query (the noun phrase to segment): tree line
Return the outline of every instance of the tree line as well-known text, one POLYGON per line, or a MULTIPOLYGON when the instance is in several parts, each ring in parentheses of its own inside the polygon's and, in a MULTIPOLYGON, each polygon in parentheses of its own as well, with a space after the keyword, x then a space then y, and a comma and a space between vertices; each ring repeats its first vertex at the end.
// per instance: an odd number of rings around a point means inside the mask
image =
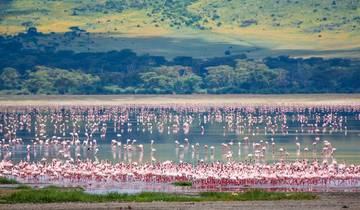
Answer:
POLYGON ((7 94, 128 94, 181 94, 204 93, 224 94, 231 93, 319 93, 332 92, 351 93, 360 92, 360 70, 360 60, 337 58, 330 59, 316 58, 293 58, 285 56, 263 58, 265 59, 251 59, 244 55, 225 55, 221 57, 202 59, 183 56, 168 60, 161 56, 139 55, 129 49, 119 51, 78 53, 71 51, 58 51, 46 48, 36 49, 26 49, 16 39, 0 37, 0 94, 7 94))

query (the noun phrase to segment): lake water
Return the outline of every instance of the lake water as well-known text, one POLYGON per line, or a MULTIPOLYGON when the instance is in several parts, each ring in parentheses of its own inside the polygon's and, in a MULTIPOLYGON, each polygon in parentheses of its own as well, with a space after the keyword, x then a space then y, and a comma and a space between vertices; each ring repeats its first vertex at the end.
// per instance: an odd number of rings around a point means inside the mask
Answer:
POLYGON ((360 164, 360 127, 359 114, 357 110, 324 110, 287 112, 275 111, 247 111, 235 109, 199 109, 191 110, 163 108, 144 109, 140 108, 131 108, 119 109, 115 107, 108 108, 98 108, 94 111, 88 108, 75 108, 59 110, 46 109, 34 111, 18 111, 17 113, 4 111, 0 113, 1 132, 0 137, 6 144, 11 139, 21 138, 23 143, 10 143, 9 147, 1 147, 0 159, 8 159, 18 162, 22 160, 26 161, 35 162, 45 158, 50 161, 54 158, 62 160, 75 159, 108 160, 114 162, 136 162, 165 161, 170 160, 176 162, 181 161, 195 163, 199 161, 226 161, 230 160, 239 161, 277 162, 281 159, 292 161, 299 159, 328 159, 332 161, 360 164), (324 140, 331 143, 333 150, 332 156, 323 157, 324 140), (258 148, 255 144, 260 144, 265 150, 257 158, 258 148), (130 152, 123 147, 127 144, 134 144, 130 152), (95 139, 97 146, 84 145, 84 141, 93 143, 95 139), (68 141, 65 150, 61 142, 68 141), (11 137, 6 136, 10 129, 13 133, 11 137), (121 142, 121 146, 111 145, 115 142, 121 142), (78 133, 75 137, 70 133, 78 133), (138 145, 143 145, 143 151, 138 145))

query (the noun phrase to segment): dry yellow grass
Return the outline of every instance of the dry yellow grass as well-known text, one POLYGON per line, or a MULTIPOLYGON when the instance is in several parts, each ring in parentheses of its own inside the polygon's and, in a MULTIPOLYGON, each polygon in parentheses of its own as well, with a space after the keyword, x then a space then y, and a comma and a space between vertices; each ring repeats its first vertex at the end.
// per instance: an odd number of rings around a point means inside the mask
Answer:
POLYGON ((260 44, 271 45, 275 49, 293 49, 316 50, 350 49, 360 47, 360 36, 358 35, 346 33, 333 33, 325 32, 321 33, 321 37, 318 37, 318 34, 302 33, 293 28, 289 28, 275 29, 264 26, 249 27, 245 28, 228 26, 225 26, 221 28, 214 28, 213 32, 220 34, 229 34, 240 37, 248 42, 252 42, 256 44, 260 44))
POLYGON ((0 34, 4 34, 11 35, 21 32, 25 30, 25 27, 21 26, 11 25, 0 25, 0 34))
POLYGON ((38 31, 45 33, 56 32, 65 32, 69 31, 69 27, 74 26, 81 26, 81 23, 79 22, 63 21, 65 22, 59 21, 55 21, 57 22, 49 22, 51 23, 41 25, 37 27, 38 31))
MULTIPOLYGON (((311 5, 316 3, 314 2, 301 1, 295 5, 281 1, 263 1, 259 0, 243 1, 240 3, 236 1, 223 2, 215 0, 200 0, 195 3, 187 7, 188 11, 208 19, 204 26, 212 28, 212 32, 225 36, 233 37, 251 43, 256 46, 262 46, 274 49, 319 50, 341 50, 352 49, 360 47, 360 36, 358 32, 353 30, 351 24, 346 25, 342 25, 340 30, 323 30, 321 26, 330 25, 338 22, 339 17, 353 17, 354 10, 345 10, 341 7, 329 14, 320 8, 311 5), (256 24, 246 27, 240 27, 240 20, 250 20, 248 19, 257 20, 256 24), (215 20, 210 18, 212 13, 212 9, 217 11, 220 18, 215 20), (322 12, 313 13, 314 8, 320 9, 322 12), (302 20, 298 28, 295 23, 298 20, 302 20), (315 29, 322 31, 318 33, 309 32, 315 29), (326 16, 326 21, 319 21, 326 16), (273 26, 276 22, 280 26, 273 26), (216 25, 221 22, 221 27, 216 25)), ((319 2, 319 7, 326 6, 326 2, 319 2)))
POLYGON ((150 23, 152 21, 146 15, 147 10, 128 10, 118 14, 100 15, 92 20, 94 25, 98 25, 97 27, 88 29, 89 32, 98 33, 110 32, 114 34, 119 34, 123 36, 135 37, 142 36, 148 37, 149 36, 163 36, 168 34, 171 32, 165 27, 155 27, 155 25, 150 23))

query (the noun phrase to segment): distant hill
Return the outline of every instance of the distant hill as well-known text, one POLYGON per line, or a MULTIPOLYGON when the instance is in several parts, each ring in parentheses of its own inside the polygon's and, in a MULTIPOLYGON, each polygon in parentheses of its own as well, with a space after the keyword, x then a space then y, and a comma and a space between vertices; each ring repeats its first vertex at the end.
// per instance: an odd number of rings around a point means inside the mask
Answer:
MULTIPOLYGON (((265 48, 275 50, 305 50, 304 56, 313 54, 309 50, 316 52, 326 50, 351 50, 360 48, 360 1, 356 0, 96 0, 68 0, 64 1, 56 0, 0 0, 0 34, 15 34, 25 31, 31 27, 36 27, 38 31, 45 33, 58 32, 64 32, 77 28, 92 33, 100 33, 105 36, 119 36, 131 38, 144 37, 197 38, 210 42, 223 42, 236 45, 265 48)), ((358 51, 346 54, 345 57, 360 57, 358 51)))
POLYGON ((181 94, 204 93, 222 94, 233 93, 360 93, 360 0, 354 0, 0 0, 0 94, 181 94))

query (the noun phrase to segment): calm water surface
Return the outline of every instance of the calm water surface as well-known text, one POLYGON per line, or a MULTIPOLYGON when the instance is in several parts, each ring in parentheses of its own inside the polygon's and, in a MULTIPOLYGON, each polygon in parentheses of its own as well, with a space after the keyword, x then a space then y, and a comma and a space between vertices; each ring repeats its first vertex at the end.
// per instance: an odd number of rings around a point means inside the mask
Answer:
MULTIPOLYGON (((184 161, 195 163, 199 161, 225 161, 229 159, 220 144, 224 143, 230 145, 230 150, 232 154, 231 160, 240 161, 255 161, 278 162, 282 157, 288 161, 305 158, 310 159, 316 158, 322 160, 323 141, 327 140, 335 148, 333 158, 338 162, 360 164, 360 127, 359 114, 355 112, 348 112, 336 113, 336 117, 343 117, 341 126, 328 125, 322 128, 323 119, 319 124, 317 131, 314 126, 316 115, 323 116, 330 114, 326 112, 316 113, 301 113, 308 118, 307 123, 301 123, 297 120, 299 113, 286 113, 286 130, 281 129, 283 122, 276 122, 278 128, 272 133, 264 122, 249 126, 244 123, 225 119, 231 114, 223 112, 219 114, 208 112, 190 112, 186 113, 173 111, 160 121, 159 113, 153 112, 157 119, 141 120, 142 113, 136 110, 127 112, 128 120, 121 125, 116 124, 114 119, 99 121, 98 126, 90 139, 97 142, 97 148, 82 145, 86 138, 85 133, 86 122, 82 121, 77 122, 79 126, 77 131, 81 145, 71 144, 68 150, 68 155, 64 155, 62 145, 51 143, 55 139, 74 142, 71 132, 73 131, 71 119, 68 114, 63 114, 64 118, 59 124, 63 124, 67 126, 64 132, 54 131, 54 122, 51 118, 51 114, 42 113, 41 116, 46 119, 43 134, 39 136, 39 129, 35 130, 40 123, 35 114, 31 113, 31 125, 29 129, 23 128, 19 125, 21 114, 15 115, 18 120, 15 124, 19 127, 16 132, 16 138, 22 138, 23 144, 15 144, 7 148, 1 147, 0 159, 10 159, 16 162, 21 160, 35 162, 45 158, 49 161, 54 158, 64 160, 73 158, 97 160, 108 160, 114 162, 137 162, 164 161, 169 160, 177 162, 184 161), (248 154, 255 154, 253 143, 260 143, 262 139, 262 144, 266 146, 265 157, 260 160, 254 160, 248 154), (128 141, 130 145, 135 140, 134 145, 143 144, 143 153, 137 149, 133 151, 126 151, 123 147, 128 141), (121 147, 111 145, 112 140, 123 143, 121 147), (199 143, 199 152, 194 152, 191 147, 199 143), (178 127, 174 126, 174 115, 179 117, 178 127), (216 147, 214 155, 210 155, 210 146, 216 147), (182 128, 185 122, 190 122, 188 130, 182 128), (318 143, 314 152, 312 147, 317 137, 318 143), (102 129, 107 131, 105 137, 101 137, 102 129), (279 152, 280 147, 284 149, 287 154, 279 152), (26 148, 29 143, 32 147, 28 152, 26 148), (189 145, 184 141, 185 137, 189 140, 189 145), (299 151, 296 142, 301 144, 299 151), (273 150, 271 142, 276 143, 273 150), (175 141, 178 141, 180 146, 176 146, 175 141), (155 144, 150 144, 153 139, 155 144), (203 146, 208 145, 208 150, 203 146), (46 139, 50 143, 46 144, 46 139), (307 147, 308 151, 303 150, 307 147), (245 126, 239 129, 241 125, 245 126), (247 136, 248 140, 244 140, 247 136)), ((4 118, 8 113, 2 111, 1 123, 3 128, 9 121, 4 118)), ((0 138, 7 142, 4 128, 0 138)), ((249 114, 241 113, 237 115, 245 118, 249 114)), ((274 116, 279 114, 273 113, 265 116, 274 116)), ((261 114, 252 115, 259 118, 261 114)), ((105 116, 101 113, 96 116, 105 116)), ((119 115, 115 112, 115 116, 119 115)))

